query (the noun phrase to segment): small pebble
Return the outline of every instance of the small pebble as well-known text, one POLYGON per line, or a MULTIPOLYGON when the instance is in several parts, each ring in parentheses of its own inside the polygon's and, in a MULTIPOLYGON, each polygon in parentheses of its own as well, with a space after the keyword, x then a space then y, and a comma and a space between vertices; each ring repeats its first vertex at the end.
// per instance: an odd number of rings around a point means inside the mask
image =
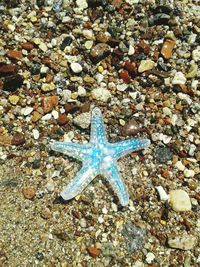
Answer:
POLYGON ((175 85, 184 85, 185 84, 187 80, 185 76, 182 72, 176 72, 173 79, 172 80, 172 84, 175 85))
POLYGON ((100 249, 97 248, 93 246, 91 246, 86 249, 88 249, 88 253, 89 253, 91 257, 95 258, 99 256, 101 252, 100 249))
POLYGON ((73 121, 75 124, 83 129, 87 129, 88 128, 90 124, 90 120, 91 116, 89 112, 87 112, 76 116, 73 121))
POLYGON ((189 196, 186 191, 185 191, 181 189, 176 189, 178 190, 171 190, 169 193, 169 201, 171 206, 174 211, 190 211, 192 207, 191 204, 191 202, 189 196))
POLYGON ((155 66, 155 62, 149 59, 147 60, 142 60, 139 66, 138 71, 140 73, 150 70, 155 66))
POLYGON ((25 198, 31 200, 34 198, 36 192, 35 191, 33 188, 25 188, 21 190, 23 191, 22 192, 25 198))
POLYGON ((157 186, 155 187, 158 192, 160 200, 163 201, 167 201, 169 197, 168 195, 162 186, 157 186))
POLYGON ((194 236, 186 234, 180 236, 178 235, 179 236, 168 237, 168 243, 169 247, 183 250, 189 250, 193 249, 194 245, 195 247, 196 242, 196 238, 194 236))
POLYGON ((106 102, 111 98, 111 94, 110 91, 104 88, 95 88, 97 89, 93 89, 91 93, 92 97, 97 100, 104 102, 106 102))
POLYGON ((40 134, 38 130, 37 129, 33 129, 32 131, 34 139, 36 140, 39 139, 40 134))
POLYGON ((82 72, 82 66, 78 63, 74 63, 76 62, 72 63, 71 62, 70 68, 71 66, 72 71, 77 74, 81 72, 82 72))

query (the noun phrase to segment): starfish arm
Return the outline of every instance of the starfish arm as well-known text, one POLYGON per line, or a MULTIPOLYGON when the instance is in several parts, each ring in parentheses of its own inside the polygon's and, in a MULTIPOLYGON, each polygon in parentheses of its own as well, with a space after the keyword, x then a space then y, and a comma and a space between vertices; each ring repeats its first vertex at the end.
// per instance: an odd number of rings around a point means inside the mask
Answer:
POLYGON ((105 132, 104 125, 102 117, 101 110, 98 108, 94 108, 92 111, 91 128, 91 135, 90 142, 92 145, 103 144, 107 142, 107 140, 105 132))
POLYGON ((113 156, 117 159, 119 159, 121 157, 131 153, 131 152, 136 151, 147 148, 150 144, 150 140, 148 139, 143 139, 137 138, 139 139, 131 139, 115 143, 109 143, 109 148, 112 152, 113 150, 113 156))
POLYGON ((77 174, 75 178, 65 187, 61 193, 61 197, 65 200, 68 200, 73 198, 77 195, 81 193, 87 186, 98 174, 97 168, 96 164, 91 164, 87 163, 83 165, 83 166, 77 174))
POLYGON ((107 180, 109 182, 116 193, 119 199, 121 205, 124 206, 128 205, 129 199, 129 195, 126 187, 122 180, 116 163, 113 163, 113 164, 106 167, 104 169, 103 173, 107 180))
POLYGON ((53 141, 51 144, 51 149, 57 152, 60 152, 69 156, 76 158, 80 160, 82 160, 86 159, 87 156, 90 151, 90 147, 89 144, 84 144, 86 145, 73 143, 65 142, 61 142, 53 141))

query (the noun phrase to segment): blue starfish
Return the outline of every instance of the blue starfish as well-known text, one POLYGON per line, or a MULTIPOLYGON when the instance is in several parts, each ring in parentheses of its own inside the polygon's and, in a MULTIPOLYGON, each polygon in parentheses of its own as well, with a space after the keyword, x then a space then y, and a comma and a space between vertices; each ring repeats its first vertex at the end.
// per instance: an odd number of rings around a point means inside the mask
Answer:
POLYGON ((114 143, 108 143, 105 133, 102 116, 101 112, 99 108, 95 108, 92 110, 91 129, 91 135, 90 142, 86 144, 79 144, 67 142, 61 142, 53 141, 51 145, 51 149, 55 151, 60 152, 67 155, 78 159, 83 161, 83 166, 77 174, 75 178, 68 184, 61 193, 61 197, 65 200, 71 199, 82 192, 85 188, 96 176, 100 174, 105 176, 105 177, 110 183, 118 196, 121 205, 126 206, 129 201, 129 195, 126 187, 121 179, 119 171, 117 167, 117 160, 121 157, 134 151, 138 150, 143 149, 149 146, 150 142, 148 139, 131 139, 114 143))

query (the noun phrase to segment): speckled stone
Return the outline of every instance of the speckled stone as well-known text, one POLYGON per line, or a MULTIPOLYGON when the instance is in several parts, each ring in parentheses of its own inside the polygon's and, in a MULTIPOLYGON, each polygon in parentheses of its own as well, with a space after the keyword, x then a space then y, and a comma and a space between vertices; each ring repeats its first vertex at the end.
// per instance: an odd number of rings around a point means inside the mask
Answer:
POLYGON ((186 191, 185 191, 181 189, 176 189, 178 190, 173 190, 169 192, 169 198, 170 204, 172 207, 174 211, 190 211, 191 209, 191 204, 189 196, 186 191))

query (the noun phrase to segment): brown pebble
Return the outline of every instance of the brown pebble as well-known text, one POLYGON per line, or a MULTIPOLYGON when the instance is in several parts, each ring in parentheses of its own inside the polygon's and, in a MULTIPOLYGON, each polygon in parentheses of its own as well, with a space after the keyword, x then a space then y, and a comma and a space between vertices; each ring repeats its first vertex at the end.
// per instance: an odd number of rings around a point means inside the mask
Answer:
POLYGON ((175 41, 170 39, 166 39, 164 42, 164 43, 161 50, 161 55, 166 59, 170 59, 172 55, 172 51, 175 45, 175 41))
POLYGON ((81 112, 86 113, 84 112, 89 112, 90 110, 90 103, 86 103, 82 105, 84 106, 81 107, 81 112))
POLYGON ((58 104, 59 97, 57 96, 46 96, 48 97, 43 97, 42 101, 43 109, 44 112, 47 113, 53 110, 58 104))
POLYGON ((41 217, 44 219, 50 219, 52 216, 51 212, 49 208, 45 208, 43 209, 42 209, 41 213, 41 217))
POLYGON ((132 63, 128 61, 126 61, 124 65, 124 69, 126 69, 129 73, 129 74, 133 76, 134 75, 137 73, 137 68, 135 63, 132 63))
POLYGON ((148 54, 150 49, 150 45, 143 40, 140 40, 138 44, 138 46, 139 50, 140 50, 146 54, 148 54))
POLYGON ((107 43, 109 39, 108 36, 102 33, 99 33, 96 38, 97 38, 97 41, 103 43, 107 43))
POLYGON ((23 56, 22 55, 21 51, 13 50, 9 50, 6 54, 8 58, 13 59, 19 60, 22 59, 23 56))
POLYGON ((69 120, 66 114, 64 113, 62 114, 60 113, 57 121, 59 125, 62 125, 66 124, 69 120))
POLYGON ((65 112, 68 113, 73 113, 77 111, 79 109, 76 103, 66 103, 64 106, 65 112))
POLYGON ((11 137, 7 135, 0 135, 0 145, 6 145, 4 146, 11 145, 11 143, 12 137, 11 137))
POLYGON ((34 198, 35 194, 35 190, 32 188, 25 188, 21 190, 23 191, 22 192, 25 198, 30 200, 34 198))
POLYGON ((31 120, 32 118, 32 122, 36 122, 39 121, 42 116, 38 111, 33 111, 32 116, 31 120))
POLYGON ((91 246, 87 248, 88 252, 89 252, 90 256, 94 258, 99 256, 100 254, 100 250, 97 248, 93 246, 91 246))
POLYGON ((131 80, 128 72, 129 71, 123 70, 119 73, 120 80, 121 79, 126 83, 130 83, 131 80))
POLYGON ((3 86, 3 90, 8 91, 14 92, 15 91, 22 86, 24 78, 20 75, 18 74, 16 75, 11 75, 7 77, 6 76, 4 82, 3 86))
POLYGON ((123 132, 122 132, 124 136, 133 136, 137 134, 140 130, 139 124, 138 124, 136 120, 132 119, 127 123, 126 123, 124 127, 122 129, 123 132))
POLYGON ((14 134, 14 135, 11 142, 12 145, 23 145, 24 144, 26 140, 25 141, 25 137, 23 133, 18 133, 14 134))
POLYGON ((93 61, 96 62, 96 63, 105 58, 110 54, 110 46, 104 43, 98 43, 97 45, 92 48, 90 54, 93 61))
POLYGON ((1 64, 0 62, 0 73, 6 73, 4 74, 9 73, 14 73, 16 69, 16 66, 12 64, 1 64))
POLYGON ((34 48, 34 45, 28 42, 27 43, 23 43, 22 46, 23 49, 30 51, 34 48))

